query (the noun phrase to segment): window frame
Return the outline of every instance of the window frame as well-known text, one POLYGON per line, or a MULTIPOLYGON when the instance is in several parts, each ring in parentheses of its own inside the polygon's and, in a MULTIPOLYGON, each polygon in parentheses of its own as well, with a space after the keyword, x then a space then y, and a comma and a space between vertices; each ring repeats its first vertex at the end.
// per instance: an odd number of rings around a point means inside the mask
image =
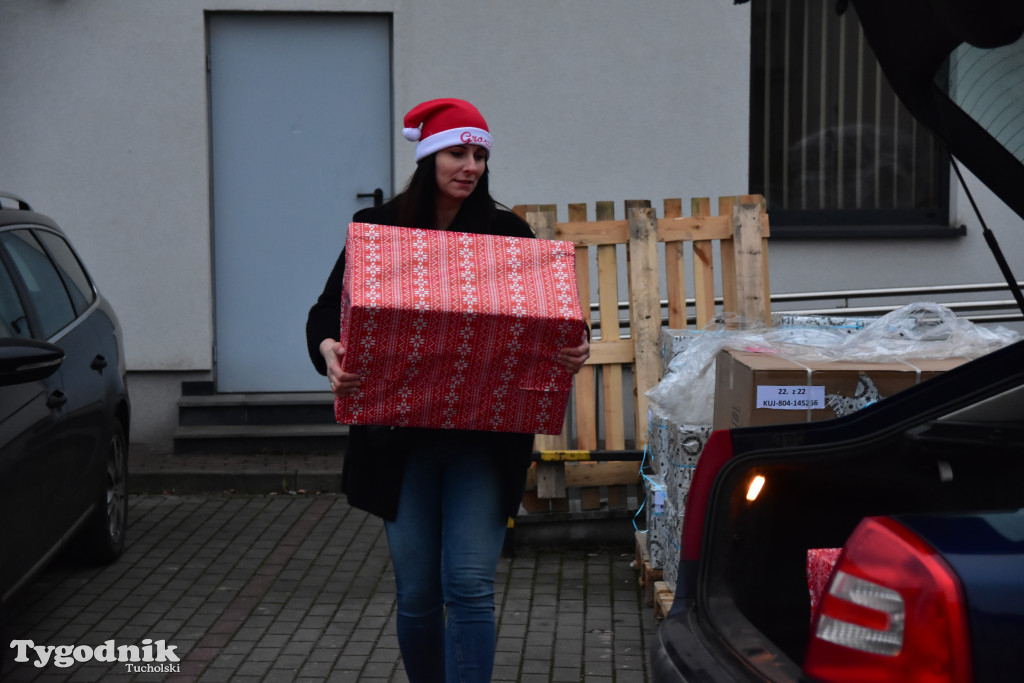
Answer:
MULTIPOLYGON (((950 198, 951 166, 944 145, 923 126, 918 131, 914 116, 899 101, 879 67, 875 69, 874 78, 885 90, 879 90, 887 103, 898 107, 897 119, 905 117, 912 122, 911 135, 915 138, 924 135, 934 141, 935 156, 931 168, 936 180, 931 189, 937 206, 922 208, 877 208, 865 209, 813 208, 801 209, 783 208, 773 200, 770 182, 784 174, 775 169, 766 169, 766 142, 772 128, 779 129, 788 128, 785 102, 775 107, 784 111, 773 111, 772 104, 766 101, 770 88, 768 83, 773 76, 764 57, 770 39, 772 6, 770 0, 760 3, 751 3, 750 107, 749 133, 750 147, 748 180, 751 191, 765 195, 772 222, 772 238, 931 238, 958 237, 967 234, 964 225, 951 225, 950 198)), ((846 27, 845 33, 858 35, 859 50, 869 50, 859 20, 850 7, 843 20, 855 23, 846 27)), ((863 61, 878 62, 862 52, 863 61)), ((821 12, 832 12, 831 7, 824 3, 821 12)), ((768 156, 767 163, 781 163, 768 156)), ((782 25, 784 32, 790 30, 783 20, 782 25)), ((802 75, 796 81, 802 89, 802 75)), ((812 133, 810 127, 802 129, 812 133)))

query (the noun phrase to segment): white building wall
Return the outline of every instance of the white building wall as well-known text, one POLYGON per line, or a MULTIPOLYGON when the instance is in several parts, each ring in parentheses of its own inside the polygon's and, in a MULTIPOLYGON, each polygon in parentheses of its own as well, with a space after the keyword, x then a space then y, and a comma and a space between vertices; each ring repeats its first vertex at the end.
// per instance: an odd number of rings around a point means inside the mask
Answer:
MULTIPOLYGON (((19 194, 64 226, 122 320, 129 368, 141 378, 132 391, 146 400, 134 436, 145 441, 166 437, 175 414, 167 371, 191 378, 208 376, 214 366, 208 110, 205 11, 265 11, 384 12, 393 14, 394 189, 398 190, 413 169, 412 145, 400 137, 400 115, 422 100, 444 96, 464 97, 480 106, 495 135, 491 189, 505 204, 592 202, 599 200, 650 199, 738 194, 747 192, 749 60, 749 6, 735 6, 727 0, 393 0, 91 0, 84 2, 5 0, 0 5, 0 187, 19 194)), ((934 240, 778 241, 770 247, 773 292, 994 281, 1000 279, 966 203, 956 198, 953 214, 969 227, 967 238, 934 240)), ((998 230, 1012 263, 1024 253, 1024 225, 999 203, 983 197, 982 204, 998 230)))

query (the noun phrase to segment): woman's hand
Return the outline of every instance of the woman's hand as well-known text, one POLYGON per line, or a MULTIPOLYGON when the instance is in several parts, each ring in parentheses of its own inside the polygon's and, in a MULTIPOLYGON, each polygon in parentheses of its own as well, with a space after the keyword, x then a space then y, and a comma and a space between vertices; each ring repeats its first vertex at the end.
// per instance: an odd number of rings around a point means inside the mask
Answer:
POLYGON ((345 353, 345 348, 341 343, 333 339, 324 339, 320 345, 320 351, 326 361, 327 375, 332 393, 339 398, 354 395, 359 391, 361 385, 360 376, 342 371, 341 363, 345 353))
POLYGON ((590 345, 585 333, 581 346, 571 347, 566 347, 559 350, 556 356, 556 362, 572 374, 578 373, 590 356, 590 345))

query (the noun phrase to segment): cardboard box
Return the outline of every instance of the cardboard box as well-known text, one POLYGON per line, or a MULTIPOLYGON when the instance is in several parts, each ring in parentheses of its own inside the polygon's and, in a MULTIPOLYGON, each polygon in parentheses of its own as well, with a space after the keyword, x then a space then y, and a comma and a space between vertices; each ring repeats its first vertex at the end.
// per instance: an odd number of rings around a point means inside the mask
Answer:
POLYGON ((340 339, 347 349, 342 368, 364 378, 359 395, 335 400, 336 419, 343 424, 368 424, 551 434, 561 433, 573 376, 553 360, 559 348, 581 344, 585 328, 576 289, 573 245, 569 242, 494 236, 352 223, 348 230, 340 339))
POLYGON ((908 359, 902 362, 830 362, 797 362, 775 354, 725 349, 716 356, 716 385, 714 405, 714 429, 721 429, 825 420, 846 415, 966 362, 966 358, 933 359, 908 359))

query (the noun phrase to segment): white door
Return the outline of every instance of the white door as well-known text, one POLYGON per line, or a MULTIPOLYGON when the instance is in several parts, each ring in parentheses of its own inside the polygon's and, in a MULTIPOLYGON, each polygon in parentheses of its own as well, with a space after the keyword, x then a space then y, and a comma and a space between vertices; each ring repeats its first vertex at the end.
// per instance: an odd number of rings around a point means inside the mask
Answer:
POLYGON ((355 210, 374 204, 372 197, 357 197, 381 189, 385 197, 390 195, 391 149, 390 16, 384 15, 272 14, 214 14, 209 17, 210 81, 217 391, 223 392, 279 392, 324 390, 327 382, 313 370, 306 349, 304 328, 307 311, 318 295, 344 243, 347 225, 355 210))

